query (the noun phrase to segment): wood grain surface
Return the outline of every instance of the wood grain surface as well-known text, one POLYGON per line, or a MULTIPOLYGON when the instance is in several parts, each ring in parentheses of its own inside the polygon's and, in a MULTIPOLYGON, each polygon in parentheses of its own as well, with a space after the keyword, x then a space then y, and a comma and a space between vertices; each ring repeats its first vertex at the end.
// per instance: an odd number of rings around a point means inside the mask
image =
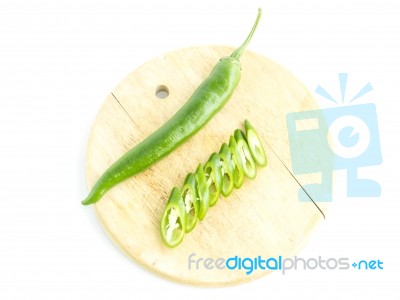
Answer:
MULTIPOLYGON (((193 259, 203 258, 256 257, 288 257, 298 254, 323 216, 326 206, 318 203, 319 208, 312 202, 302 202, 298 201, 299 184, 290 173, 291 163, 286 120, 286 113, 317 109, 316 103, 308 90, 292 75, 279 65, 260 55, 246 51, 242 58, 242 79, 231 100, 201 131, 168 156, 144 172, 120 184, 108 192, 101 201, 94 205, 98 218, 108 235, 124 253, 135 261, 158 274, 177 281, 197 285, 215 286, 230 285, 256 279, 272 271, 258 270, 247 276, 245 270, 208 269, 202 264, 192 264, 189 270, 188 257, 195 252, 193 259), (262 139, 268 158, 268 167, 258 169, 257 177, 253 180, 246 179, 241 189, 235 190, 229 198, 221 198, 216 205, 210 209, 202 222, 198 222, 194 230, 185 236, 181 245, 171 250, 162 243, 159 227, 164 207, 172 187, 177 186, 181 187, 186 174, 194 171, 198 163, 207 161, 211 153, 218 150, 223 142, 227 142, 235 129, 242 128, 245 118, 250 120, 262 139)), ((94 123, 88 144, 86 169, 89 188, 91 187, 106 168, 169 119, 187 100, 195 88, 206 78, 217 61, 222 57, 230 54, 233 49, 225 46, 207 46, 174 51, 148 61, 126 77, 105 100, 94 123), (156 92, 160 86, 166 86, 170 94, 164 99, 157 98, 156 92)), ((303 175, 301 181, 315 182, 317 179, 303 175)))

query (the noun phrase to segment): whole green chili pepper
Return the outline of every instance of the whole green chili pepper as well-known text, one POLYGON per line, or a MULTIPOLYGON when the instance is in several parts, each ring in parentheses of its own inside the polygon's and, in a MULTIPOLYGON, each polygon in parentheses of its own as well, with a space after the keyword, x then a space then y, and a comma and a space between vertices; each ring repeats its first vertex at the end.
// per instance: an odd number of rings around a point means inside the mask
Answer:
POLYGON ((233 52, 230 56, 221 58, 212 71, 208 78, 201 83, 189 99, 177 113, 168 121, 144 140, 125 154, 105 171, 95 184, 87 198, 82 201, 82 205, 88 205, 99 201, 104 194, 115 185, 138 173, 143 171, 156 162, 167 155, 202 128, 226 103, 229 100, 240 80, 241 68, 239 60, 243 52, 250 41, 257 27, 261 14, 261 9, 259 9, 257 17, 252 29, 243 44, 233 52))

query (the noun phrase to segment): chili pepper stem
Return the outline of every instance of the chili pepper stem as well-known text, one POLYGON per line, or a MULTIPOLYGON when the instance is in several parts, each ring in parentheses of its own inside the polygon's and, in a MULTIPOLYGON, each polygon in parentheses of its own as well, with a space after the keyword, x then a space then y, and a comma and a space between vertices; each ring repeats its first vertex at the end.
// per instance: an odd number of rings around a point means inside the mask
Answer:
POLYGON ((242 54, 249 43, 250 42, 257 27, 262 14, 262 10, 260 7, 258 10, 258 14, 254 24, 249 34, 243 44, 232 53, 231 56, 233 58, 239 60, 242 54))

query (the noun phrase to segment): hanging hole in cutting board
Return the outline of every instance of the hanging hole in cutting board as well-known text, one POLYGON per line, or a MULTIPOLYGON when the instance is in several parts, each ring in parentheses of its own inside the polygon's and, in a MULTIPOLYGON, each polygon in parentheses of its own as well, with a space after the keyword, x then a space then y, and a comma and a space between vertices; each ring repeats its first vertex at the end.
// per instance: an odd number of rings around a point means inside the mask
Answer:
POLYGON ((167 86, 163 85, 159 85, 156 89, 155 95, 160 99, 164 99, 168 97, 169 95, 169 90, 167 86))

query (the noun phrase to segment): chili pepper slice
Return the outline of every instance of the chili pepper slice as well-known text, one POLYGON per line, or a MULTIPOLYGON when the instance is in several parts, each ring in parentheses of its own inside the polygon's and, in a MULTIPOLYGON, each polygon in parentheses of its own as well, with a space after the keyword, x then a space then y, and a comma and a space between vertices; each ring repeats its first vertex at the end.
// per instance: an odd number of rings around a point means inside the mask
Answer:
POLYGON ((248 146, 244 133, 239 129, 238 129, 234 131, 234 136, 237 143, 237 148, 240 154, 239 157, 241 159, 244 173, 248 178, 253 179, 255 178, 257 173, 256 166, 256 165, 253 158, 248 146))
POLYGON ((233 176, 234 170, 234 163, 232 160, 232 156, 229 147, 225 142, 221 147, 220 152, 219 150, 220 161, 222 180, 221 193, 224 197, 228 197, 231 193, 233 189, 234 185, 234 180, 233 176))
POLYGON ((255 162, 260 166, 265 167, 267 164, 267 157, 264 148, 260 139, 256 131, 253 127, 248 120, 245 120, 246 138, 249 149, 255 162))
POLYGON ((195 174, 189 173, 186 178, 184 184, 182 188, 182 196, 183 202, 185 206, 186 221, 185 232, 187 233, 193 230, 197 222, 199 207, 198 195, 197 195, 195 174))
POLYGON ((210 199, 209 190, 207 187, 204 171, 202 164, 199 164, 195 173, 196 185, 196 187, 198 194, 199 203, 198 218, 200 221, 203 220, 206 214, 209 207, 209 201, 210 199))
POLYGON ((213 153, 207 162, 204 167, 204 171, 206 182, 209 192, 210 198, 209 205, 210 207, 214 206, 217 202, 220 194, 222 183, 222 175, 220 163, 220 158, 217 153, 213 153))
POLYGON ((235 138, 232 136, 230 136, 229 145, 230 150, 233 163, 234 167, 233 177, 234 181, 234 185, 237 189, 241 187, 243 183, 244 176, 244 172, 242 162, 240 158, 240 154, 237 145, 235 138))
POLYGON ((161 222, 161 232, 162 238, 166 244, 170 247, 175 247, 181 243, 183 239, 185 233, 186 221, 185 207, 180 190, 176 187, 174 187, 170 195, 169 199, 165 208, 161 222))

